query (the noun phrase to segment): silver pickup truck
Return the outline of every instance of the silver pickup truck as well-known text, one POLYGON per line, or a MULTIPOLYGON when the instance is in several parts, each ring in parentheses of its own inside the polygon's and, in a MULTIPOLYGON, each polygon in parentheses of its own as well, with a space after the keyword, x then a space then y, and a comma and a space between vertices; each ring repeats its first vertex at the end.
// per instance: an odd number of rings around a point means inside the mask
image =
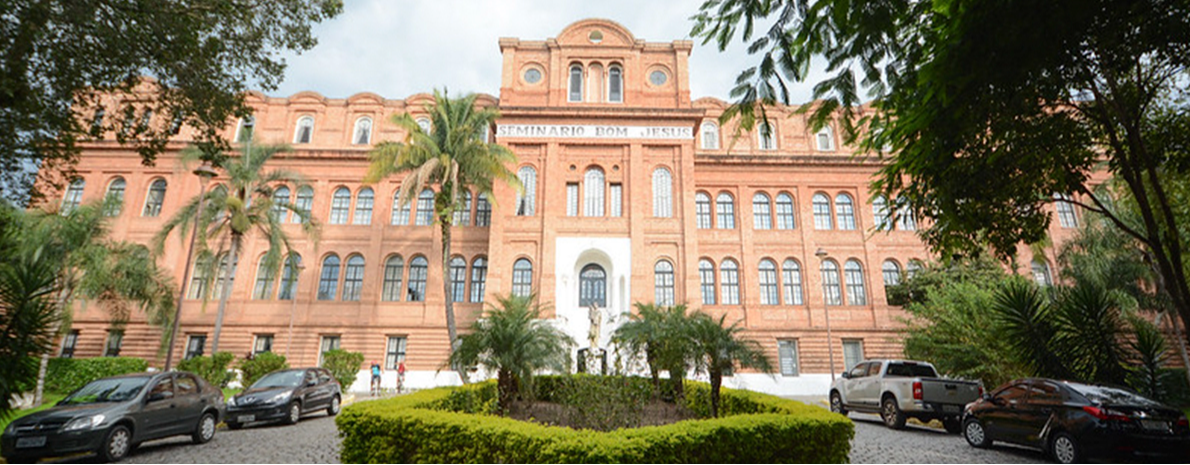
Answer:
POLYGON ((869 413, 879 413, 887 426, 894 429, 902 429, 907 418, 916 418, 924 422, 939 418, 947 431, 953 434, 961 430, 961 418, 965 405, 978 399, 982 394, 982 386, 976 382, 939 378, 935 369, 930 363, 905 360, 869 360, 858 363, 833 382, 830 392, 831 411, 845 415, 850 410, 869 413))

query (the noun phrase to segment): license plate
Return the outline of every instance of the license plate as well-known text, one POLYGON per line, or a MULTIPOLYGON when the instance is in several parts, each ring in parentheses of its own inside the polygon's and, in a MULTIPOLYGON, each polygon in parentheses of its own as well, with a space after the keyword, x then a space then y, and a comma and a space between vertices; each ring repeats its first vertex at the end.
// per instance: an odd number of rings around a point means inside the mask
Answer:
POLYGON ((253 415, 241 415, 237 417, 237 421, 241 423, 245 423, 255 421, 255 416, 253 415))
POLYGON ((1140 423, 1144 429, 1149 430, 1165 431, 1169 429, 1169 426, 1168 422, 1155 420, 1141 420, 1140 423))
POLYGON ((46 444, 46 436, 37 436, 35 437, 26 437, 18 438, 16 445, 17 448, 26 448, 41 447, 46 444))
POLYGON ((943 411, 949 413, 956 413, 960 412, 960 407, 956 405, 943 405, 943 411))

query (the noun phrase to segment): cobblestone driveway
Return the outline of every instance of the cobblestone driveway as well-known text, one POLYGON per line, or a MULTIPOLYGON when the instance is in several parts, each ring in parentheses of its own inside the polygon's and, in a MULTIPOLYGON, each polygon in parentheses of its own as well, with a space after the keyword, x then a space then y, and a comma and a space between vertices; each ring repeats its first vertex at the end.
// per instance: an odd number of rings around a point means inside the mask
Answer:
POLYGON ((889 429, 882 424, 879 416, 872 414, 850 413, 855 429, 850 458, 851 463, 1049 463, 1040 451, 998 444, 989 449, 978 449, 970 446, 961 435, 945 433, 942 429, 911 425, 900 431, 889 429))

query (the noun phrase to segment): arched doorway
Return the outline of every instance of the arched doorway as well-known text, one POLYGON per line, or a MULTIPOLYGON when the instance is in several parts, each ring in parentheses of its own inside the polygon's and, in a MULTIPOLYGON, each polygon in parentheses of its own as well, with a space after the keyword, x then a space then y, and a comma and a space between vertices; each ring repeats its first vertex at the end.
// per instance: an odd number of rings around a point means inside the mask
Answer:
POLYGON ((580 277, 579 308, 585 308, 595 305, 596 307, 603 308, 607 307, 607 301, 606 297, 607 291, 607 278, 605 270, 599 264, 588 264, 581 270, 580 277))

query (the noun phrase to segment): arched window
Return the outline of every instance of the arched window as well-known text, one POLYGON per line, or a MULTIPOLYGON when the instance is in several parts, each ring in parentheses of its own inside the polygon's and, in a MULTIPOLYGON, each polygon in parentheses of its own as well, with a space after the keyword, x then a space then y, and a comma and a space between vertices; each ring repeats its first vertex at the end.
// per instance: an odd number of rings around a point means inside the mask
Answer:
POLYGON ((266 260, 267 256, 262 256, 258 262, 258 266, 255 285, 253 291, 252 299, 257 300, 266 300, 272 297, 273 286, 276 276, 275 277, 276 267, 267 267, 266 260))
POLYGON ((518 171, 517 175, 524 189, 522 193, 517 193, 517 216, 534 216, 535 212, 536 170, 530 166, 523 166, 518 171))
POLYGON ((308 223, 312 212, 313 196, 314 195, 312 187, 305 186, 298 189, 295 205, 295 209, 303 213, 303 215, 295 214, 291 216, 292 223, 308 223))
POLYGON ((299 118, 296 127, 294 139, 294 144, 307 144, 311 142, 314 123, 314 118, 311 116, 304 116, 299 118))
POLYGON ((825 194, 817 193, 812 198, 812 206, 815 223, 815 229, 820 230, 829 230, 833 228, 832 223, 830 200, 825 194))
POLYGON ((824 299, 826 305, 835 306, 842 305, 842 301, 840 285, 839 267, 835 261, 828 259, 822 262, 820 270, 823 285, 824 299))
POLYGON ((288 209, 284 206, 290 202, 290 189, 286 186, 278 186, 273 192, 272 198, 273 206, 269 214, 273 217, 273 220, 279 223, 284 223, 287 219, 288 209))
POLYGON ((147 217, 156 217, 160 215, 167 189, 167 182, 163 179, 156 179, 151 183, 142 212, 142 216, 147 217))
POLYGON ((816 145, 818 151, 834 151, 834 145, 833 134, 829 126, 825 126, 816 133, 816 145))
POLYGON ((207 296, 208 286, 210 282, 211 262, 211 256, 206 254, 201 254, 195 261, 188 290, 187 299, 202 299, 207 296))
POLYGON ((462 199, 463 201, 461 206, 454 211, 453 216, 453 225, 458 226, 469 226, 470 224, 472 203, 472 195, 470 191, 463 191, 462 199))
POLYGON ((779 305, 776 263, 769 259, 763 259, 759 265, 759 279, 760 301, 760 305, 779 305))
POLYGON ((1054 194, 1055 206, 1059 219, 1061 228, 1074 228, 1078 227, 1078 220, 1073 205, 1069 196, 1062 194, 1054 194))
POLYGON ((452 302, 464 302, 466 282, 466 271, 467 265, 465 260, 461 257, 456 256, 451 259, 449 264, 450 268, 449 272, 451 295, 452 302))
POLYGON ((785 305, 802 305, 804 301, 802 287, 802 276, 799 263, 793 259, 786 259, 782 265, 782 275, 784 290, 784 301, 785 305))
POLYGON ((335 300, 337 292, 337 286, 339 277, 340 265, 340 260, 336 255, 332 254, 324 258, 320 275, 318 294, 318 300, 335 300))
POLYGON ((294 299, 299 272, 301 268, 301 255, 291 252, 285 261, 282 271, 281 284, 278 294, 278 300, 290 300, 294 299))
POLYGON ((758 148, 761 150, 774 150, 777 148, 776 141, 775 127, 766 121, 763 121, 758 124, 757 132, 758 148))
POLYGON ((920 272, 923 267, 921 261, 914 259, 912 259, 907 262, 906 267, 906 279, 912 279, 920 272))
POLYGON ((655 294, 655 301, 658 306, 673 306, 675 303, 675 290, 674 267, 668 260, 659 260, 655 265, 654 272, 655 294))
POLYGON ((426 258, 422 256, 417 256, 410 260, 408 281, 409 281, 407 296, 407 301, 425 301, 426 284, 428 273, 428 262, 426 258))
POLYGON ((672 202, 673 194, 672 177, 670 171, 664 167, 659 167, 654 170, 652 178, 653 182, 653 211, 654 217, 665 218, 672 217, 672 202))
POLYGON ((720 146, 719 141, 719 127, 713 122, 707 121, 702 123, 700 132, 702 137, 701 142, 702 149, 711 150, 718 150, 720 146))
POLYGON ((909 204, 903 197, 898 197, 898 203, 902 205, 898 210, 897 219, 897 228, 903 231, 914 231, 916 228, 916 221, 912 210, 909 204))
POLYGON ((697 192, 695 197, 696 205, 696 209, 697 229, 709 229, 712 227, 711 200, 708 194, 704 192, 697 192))
POLYGON ((609 66, 608 77, 608 101, 610 102, 619 103, 623 101, 623 79, 621 66, 616 65, 609 66))
POLYGON ((604 204, 605 178, 603 170, 598 167, 591 167, 585 172, 584 179, 584 216, 593 217, 599 217, 604 216, 604 204))
POLYGON ((579 64, 572 64, 569 70, 568 93, 568 102, 581 102, 583 94, 583 67, 579 64))
POLYGON ((862 265, 856 260, 852 259, 847 261, 844 266, 845 283, 847 290, 848 305, 866 305, 866 293, 862 265))
POLYGON ((126 188, 126 183, 123 177, 115 177, 109 184, 104 199, 104 215, 111 217, 118 216, 122 211, 126 188))
POLYGON ((716 298, 716 286, 714 265, 710 260, 704 259, 700 259, 699 264, 700 289, 702 296, 702 303, 705 305, 715 305, 717 301, 716 298))
POLYGON ((729 193, 723 192, 717 195, 716 202, 717 229, 734 229, 735 225, 734 220, 734 199, 729 193))
POLYGON ((340 187, 335 190, 333 194, 330 215, 330 224, 347 224, 350 211, 351 195, 350 190, 345 187, 340 187))
POLYGON ((399 195, 400 191, 399 189, 393 192, 393 198, 390 224, 397 226, 404 226, 409 224, 410 214, 410 205, 407 203, 401 206, 399 195))
POLYGON ((254 127, 255 122, 253 116, 246 116, 248 117, 241 118, 237 127, 236 142, 244 143, 253 139, 254 127))
POLYGON ((393 255, 386 260, 383 278, 382 295, 382 301, 393 302, 400 301, 402 286, 402 277, 404 270, 404 259, 399 255, 393 255))
POLYGON ((856 223, 854 215, 854 207, 852 197, 845 193, 841 193, 836 196, 835 202, 836 214, 839 230, 856 230, 856 223))
POLYGON ((360 225, 370 225, 372 217, 372 213, 374 204, 374 192, 371 188, 365 187, 359 191, 356 198, 353 224, 360 225))
POLYGON ((433 223, 434 207, 434 192, 429 189, 425 189, 420 192, 417 202, 416 217, 415 225, 420 226, 427 226, 433 223))
POLYGON ((739 288, 739 276, 738 265, 734 260, 726 259, 720 265, 720 293, 721 303, 725 305, 738 305, 740 301, 739 288))
POLYGON ((874 222, 874 226, 877 231, 885 231, 892 230, 892 223, 889 218, 889 211, 887 202, 884 196, 875 196, 872 201, 873 214, 874 222))
POLYGON ((901 270, 897 262, 890 259, 884 261, 882 265, 882 275, 884 283, 886 287, 895 286, 899 285, 902 279, 901 270))
POLYGON ((533 271, 531 262, 527 259, 522 258, 515 261, 513 266, 512 285, 511 294, 515 296, 529 296, 532 292, 532 275, 533 271))
POLYGON ((226 252, 221 254, 216 259, 216 263, 220 265, 216 271, 214 285, 212 291, 212 297, 217 298, 222 298, 226 288, 229 292, 234 282, 234 272, 238 263, 238 256, 236 260, 237 263, 230 263, 229 256, 226 252))
POLYGON ((347 263, 344 275, 344 283, 342 301, 359 301, 361 297, 365 266, 365 259, 359 254, 348 257, 347 263))
POLYGON ((1044 287, 1052 286, 1052 277, 1048 263, 1042 259, 1034 259, 1031 265, 1032 272, 1035 280, 1038 285, 1044 287))
POLYGON ((352 137, 353 144, 360 145, 365 145, 369 144, 372 130, 372 118, 364 116, 356 120, 352 137))
POLYGON ((65 215, 70 213, 80 205, 83 192, 85 186, 85 182, 81 177, 72 181, 69 185, 64 195, 60 209, 60 213, 65 215))
POLYGON ((790 230, 795 229, 796 225, 794 210, 794 203, 792 195, 783 192, 779 194, 776 199, 776 211, 777 229, 782 230, 790 230))
POLYGON ((767 230, 772 229, 772 224, 771 205, 769 196, 762 192, 756 192, 753 198, 753 209, 754 229, 759 230, 767 230))
POLYGON ((431 134, 432 128, 432 123, 430 119, 425 117, 421 117, 416 119, 417 124, 423 133, 427 134, 431 134))
POLYGON ((579 295, 579 306, 585 308, 593 305, 597 307, 606 307, 606 291, 607 287, 605 270, 600 266, 595 264, 588 264, 581 270, 579 280, 580 284, 579 295))
POLYGON ((491 205, 486 194, 482 193, 477 196, 476 207, 475 226, 480 227, 486 227, 490 225, 491 211, 491 205))
POLYGON ((486 258, 478 257, 473 260, 471 271, 471 284, 470 301, 474 303, 482 303, 484 299, 486 283, 486 277, 488 265, 486 258))

